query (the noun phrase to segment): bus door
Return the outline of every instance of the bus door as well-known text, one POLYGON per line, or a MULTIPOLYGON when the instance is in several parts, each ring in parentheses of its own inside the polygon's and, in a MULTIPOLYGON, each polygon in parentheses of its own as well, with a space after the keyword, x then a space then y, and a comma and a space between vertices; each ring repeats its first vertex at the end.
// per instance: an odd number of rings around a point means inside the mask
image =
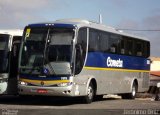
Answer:
POLYGON ((15 36, 13 37, 12 48, 10 54, 10 66, 9 71, 10 71, 8 82, 8 89, 7 91, 9 91, 6 93, 11 94, 18 94, 18 83, 17 79, 18 69, 18 61, 20 46, 21 42, 21 38, 23 37, 19 36, 15 36))

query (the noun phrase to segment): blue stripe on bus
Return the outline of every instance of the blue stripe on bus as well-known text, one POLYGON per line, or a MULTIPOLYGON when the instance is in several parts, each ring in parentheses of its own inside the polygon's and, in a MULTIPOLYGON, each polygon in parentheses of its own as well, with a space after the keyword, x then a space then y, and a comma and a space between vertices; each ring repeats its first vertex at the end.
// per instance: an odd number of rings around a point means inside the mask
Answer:
POLYGON ((74 28, 76 27, 72 24, 54 24, 54 27, 59 27, 70 28, 74 28))
POLYGON ((50 26, 53 27, 57 27, 70 28, 74 28, 76 27, 72 24, 59 24, 55 23, 57 24, 51 23, 41 23, 39 24, 30 24, 29 27, 46 27, 50 26))
POLYGON ((68 78, 64 80, 69 80, 70 77, 68 76, 47 76, 45 77, 41 76, 40 78, 40 75, 29 75, 25 74, 21 74, 18 76, 22 79, 26 79, 35 80, 63 80, 60 78, 64 77, 68 78))
POLYGON ((124 69, 141 70, 150 70, 150 65, 147 58, 138 57, 128 56, 113 54, 98 52, 89 52, 88 55, 87 59, 86 64, 85 66, 92 67, 109 68, 115 68, 124 69), (108 62, 107 60, 108 58, 108 62))

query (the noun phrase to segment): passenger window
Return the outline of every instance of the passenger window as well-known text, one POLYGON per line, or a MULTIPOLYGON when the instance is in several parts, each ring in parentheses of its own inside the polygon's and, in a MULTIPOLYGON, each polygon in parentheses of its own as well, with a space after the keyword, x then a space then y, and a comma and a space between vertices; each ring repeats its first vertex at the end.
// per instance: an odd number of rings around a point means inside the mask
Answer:
POLYGON ((149 57, 150 55, 150 43, 149 42, 145 42, 144 51, 145 55, 144 53, 145 57, 149 57))
POLYGON ((143 51, 143 46, 142 42, 137 42, 136 45, 136 56, 142 56, 143 54, 142 55, 143 51))
POLYGON ((100 51, 104 52, 108 52, 109 47, 108 46, 109 34, 104 32, 101 32, 99 41, 99 45, 100 51))
POLYGON ((120 54, 125 54, 125 41, 123 40, 121 40, 120 45, 120 54))
POLYGON ((89 51, 92 52, 90 51, 94 52, 92 51, 98 51, 99 49, 99 44, 98 46, 99 39, 99 35, 98 31, 96 31, 92 29, 90 29, 89 36, 89 51))
POLYGON ((129 55, 133 55, 133 40, 127 40, 126 46, 127 54, 129 55))
POLYGON ((118 47, 120 43, 120 36, 115 34, 111 34, 109 40, 109 44, 110 52, 113 53, 118 53, 118 47))

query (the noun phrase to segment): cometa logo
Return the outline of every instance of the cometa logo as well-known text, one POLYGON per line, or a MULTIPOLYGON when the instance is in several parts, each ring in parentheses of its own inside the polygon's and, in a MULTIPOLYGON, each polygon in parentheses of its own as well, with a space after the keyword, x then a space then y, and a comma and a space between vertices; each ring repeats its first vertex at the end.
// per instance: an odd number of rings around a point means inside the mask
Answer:
POLYGON ((108 67, 123 67, 123 60, 120 59, 120 58, 117 60, 111 59, 111 57, 108 57, 106 62, 108 67))

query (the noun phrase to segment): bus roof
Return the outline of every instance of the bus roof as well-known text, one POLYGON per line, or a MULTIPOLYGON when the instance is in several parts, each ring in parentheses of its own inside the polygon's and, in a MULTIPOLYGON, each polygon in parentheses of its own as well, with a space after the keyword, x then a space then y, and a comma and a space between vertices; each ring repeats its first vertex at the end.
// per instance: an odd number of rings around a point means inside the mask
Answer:
POLYGON ((135 38, 142 39, 148 41, 148 39, 147 38, 135 35, 123 32, 124 31, 116 30, 115 28, 108 26, 106 26, 106 25, 91 21, 80 19, 61 19, 63 20, 58 20, 53 23, 65 23, 74 24, 80 27, 85 26, 101 30, 106 31, 117 34, 126 36, 135 38))
POLYGON ((0 34, 8 34, 14 36, 22 36, 23 32, 23 30, 17 29, 6 29, 4 30, 0 30, 0 34))
POLYGON ((126 36, 138 39, 143 39, 141 40, 149 41, 147 38, 138 36, 136 35, 131 34, 127 33, 125 33, 122 31, 116 30, 115 28, 108 26, 95 22, 81 19, 60 19, 62 20, 57 20, 53 22, 46 22, 42 23, 30 24, 31 25, 41 25, 43 24, 47 26, 51 25, 52 26, 55 24, 67 24, 72 25, 79 28, 82 27, 88 27, 104 31, 106 31, 117 34, 126 36))

